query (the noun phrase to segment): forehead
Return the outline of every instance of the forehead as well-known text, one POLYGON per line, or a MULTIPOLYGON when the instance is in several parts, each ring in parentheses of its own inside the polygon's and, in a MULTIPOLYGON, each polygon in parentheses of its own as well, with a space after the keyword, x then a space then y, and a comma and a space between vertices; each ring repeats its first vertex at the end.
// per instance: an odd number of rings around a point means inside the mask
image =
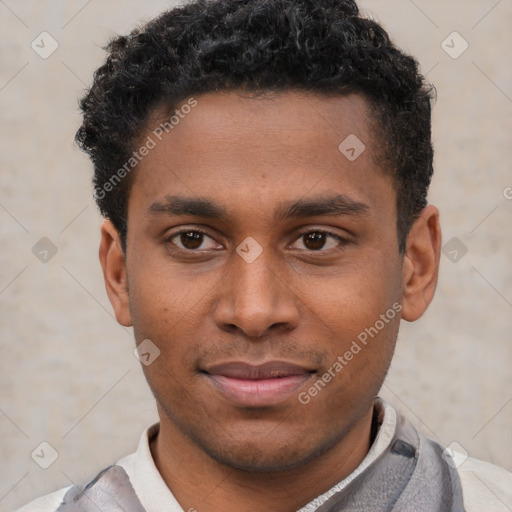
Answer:
POLYGON ((287 196, 291 199, 335 192, 365 203, 395 202, 390 180, 379 166, 377 158, 379 148, 372 132, 367 100, 361 95, 329 96, 290 91, 256 96, 233 91, 200 95, 177 106, 175 115, 160 109, 150 119, 143 140, 152 140, 152 148, 137 167, 131 193, 130 203, 147 210, 156 199, 169 195, 182 195, 213 199, 228 210, 240 199, 248 207, 258 197, 258 211, 282 203, 287 196))
MULTIPOLYGON (((377 149, 371 139, 372 133, 367 99, 362 95, 332 96, 294 91, 261 93, 257 95, 235 91, 204 94, 194 99, 195 108, 189 108, 190 99, 177 106, 175 115, 161 108, 156 111, 147 127, 158 139, 167 137, 172 132, 175 146, 198 145, 209 145, 211 150, 218 138, 220 143, 230 139, 229 156, 253 151, 261 155, 262 150, 275 152, 280 148, 282 154, 290 157, 311 157, 311 148, 324 149, 331 153, 339 148, 339 144, 349 136, 353 139, 367 142, 368 155, 377 149), (168 126, 171 117, 172 127, 168 126)), ((320 157, 316 154, 315 159, 320 162, 320 157)))

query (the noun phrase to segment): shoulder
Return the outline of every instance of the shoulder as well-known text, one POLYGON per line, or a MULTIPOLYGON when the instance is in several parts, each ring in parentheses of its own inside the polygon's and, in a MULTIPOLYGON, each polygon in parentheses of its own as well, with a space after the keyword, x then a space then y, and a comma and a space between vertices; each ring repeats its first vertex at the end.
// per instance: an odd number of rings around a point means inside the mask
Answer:
POLYGON ((46 495, 39 497, 18 509, 14 512, 55 512, 58 508, 63 500, 64 496, 71 486, 69 487, 63 488, 46 495))
MULTIPOLYGON (((467 453, 463 453, 453 448, 445 447, 415 429, 425 447, 430 445, 435 447, 436 456, 443 460, 440 467, 444 464, 451 467, 450 473, 460 481, 459 494, 461 491, 465 512, 480 512, 484 511, 501 512, 512 512, 512 473, 503 468, 481 460, 469 457, 467 453)), ((411 424, 400 414, 397 428, 410 428, 411 424)))
POLYGON ((508 511, 512 510, 512 473, 502 468, 480 460, 472 458, 467 458, 455 452, 453 455, 453 459, 456 465, 460 480, 464 499, 464 503, 468 512, 478 512, 483 510, 502 511, 508 511))
MULTIPOLYGON (((130 454, 120 460, 115 464, 122 467, 128 475, 130 480, 136 474, 137 456, 139 457, 138 461, 140 465, 140 459, 147 459, 152 461, 149 449, 148 439, 153 436, 158 432, 159 424, 156 423, 145 429, 141 436, 137 452, 130 454)), ((37 498, 14 511, 17 512, 56 512, 62 503, 65 495, 73 486, 69 486, 37 498)), ((94 482, 103 472, 102 470, 90 483, 94 482)))

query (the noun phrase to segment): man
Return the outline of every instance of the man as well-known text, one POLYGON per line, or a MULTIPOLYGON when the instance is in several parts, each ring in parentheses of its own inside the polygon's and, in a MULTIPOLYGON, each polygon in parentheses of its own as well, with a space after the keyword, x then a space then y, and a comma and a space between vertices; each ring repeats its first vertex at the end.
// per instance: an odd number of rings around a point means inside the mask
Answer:
POLYGON ((110 42, 106 63, 97 70, 92 88, 80 103, 85 117, 76 139, 95 164, 95 197, 105 220, 101 229, 100 256, 107 292, 120 325, 133 327, 145 375, 156 400, 160 421, 143 433, 137 452, 106 468, 84 488, 70 487, 41 498, 21 509, 64 512, 90 510, 236 512, 343 511, 458 511, 505 510, 512 505, 512 476, 503 469, 449 452, 416 431, 408 421, 377 397, 392 358, 401 319, 417 321, 433 299, 438 272, 441 237, 438 209, 426 202, 433 156, 430 134, 432 89, 418 72, 417 61, 395 48, 380 25, 361 16, 352 0, 198 0, 165 13, 130 35, 110 42))

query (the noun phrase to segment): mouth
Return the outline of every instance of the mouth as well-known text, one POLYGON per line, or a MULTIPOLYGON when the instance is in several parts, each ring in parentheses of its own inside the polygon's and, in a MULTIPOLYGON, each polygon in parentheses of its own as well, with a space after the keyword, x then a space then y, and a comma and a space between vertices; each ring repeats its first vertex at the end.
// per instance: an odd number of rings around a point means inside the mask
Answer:
POLYGON ((231 362, 212 366, 202 371, 210 383, 225 397, 239 406, 246 407, 262 407, 274 405, 287 399, 309 380, 315 371, 298 365, 282 361, 271 361, 260 365, 253 365, 243 362, 231 362))

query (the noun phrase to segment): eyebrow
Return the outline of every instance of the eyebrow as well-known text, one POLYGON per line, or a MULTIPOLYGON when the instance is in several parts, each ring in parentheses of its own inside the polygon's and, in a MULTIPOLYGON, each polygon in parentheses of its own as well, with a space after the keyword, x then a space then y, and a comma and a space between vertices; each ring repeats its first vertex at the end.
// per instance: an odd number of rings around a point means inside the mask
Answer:
MULTIPOLYGON (((345 195, 337 195, 335 196, 319 196, 286 203, 281 203, 275 213, 275 221, 282 221, 294 218, 302 218, 318 216, 332 216, 363 215, 369 213, 370 207, 345 195)), ((198 198, 168 195, 152 203, 147 210, 150 215, 186 216, 187 215, 204 218, 224 220, 229 218, 228 212, 221 206, 214 202, 204 198, 198 198)))

